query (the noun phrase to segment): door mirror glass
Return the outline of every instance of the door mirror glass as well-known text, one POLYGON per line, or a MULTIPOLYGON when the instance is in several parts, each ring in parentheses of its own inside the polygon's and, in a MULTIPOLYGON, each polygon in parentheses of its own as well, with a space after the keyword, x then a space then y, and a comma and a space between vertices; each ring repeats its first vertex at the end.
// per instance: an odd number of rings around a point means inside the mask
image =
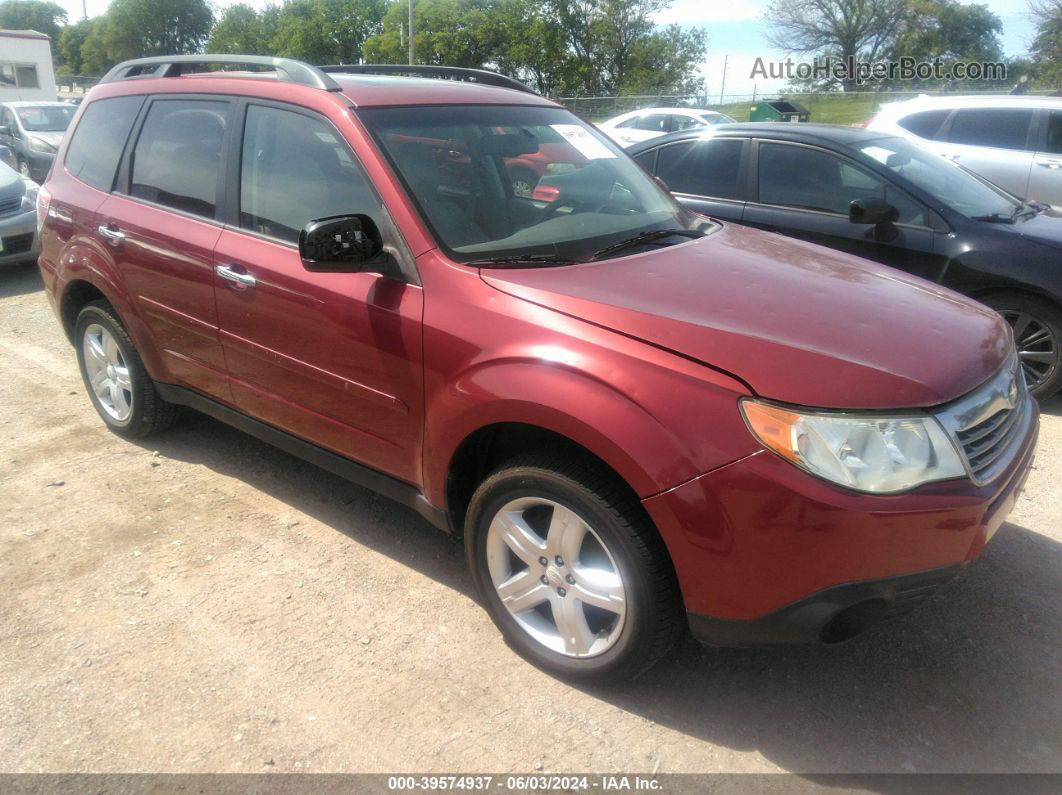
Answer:
POLYGON ((849 219, 852 223, 869 225, 890 224, 898 220, 899 212, 895 207, 883 199, 875 197, 869 197, 853 200, 849 205, 849 219))
POLYGON ((338 216, 313 220, 306 224, 299 236, 299 252, 304 266, 309 272, 360 272, 365 264, 382 252, 382 239, 377 226, 367 215, 358 214, 338 216))

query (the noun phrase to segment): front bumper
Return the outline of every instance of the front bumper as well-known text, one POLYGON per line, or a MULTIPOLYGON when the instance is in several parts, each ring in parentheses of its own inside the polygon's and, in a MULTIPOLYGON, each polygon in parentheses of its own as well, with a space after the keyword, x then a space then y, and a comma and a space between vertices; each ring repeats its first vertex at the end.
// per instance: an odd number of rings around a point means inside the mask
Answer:
POLYGON ((36 259, 39 252, 39 246, 37 232, 37 221, 35 211, 16 213, 10 216, 0 217, 0 265, 12 264, 36 259))
POLYGON ((991 483, 980 487, 967 480, 929 484, 904 495, 877 496, 848 492, 808 475, 772 453, 763 450, 642 502, 666 540, 675 568, 694 635, 707 643, 738 646, 840 639, 850 631, 913 606, 979 553, 1009 515, 1031 467, 1038 427, 1035 404, 1027 434, 1008 468, 991 483))

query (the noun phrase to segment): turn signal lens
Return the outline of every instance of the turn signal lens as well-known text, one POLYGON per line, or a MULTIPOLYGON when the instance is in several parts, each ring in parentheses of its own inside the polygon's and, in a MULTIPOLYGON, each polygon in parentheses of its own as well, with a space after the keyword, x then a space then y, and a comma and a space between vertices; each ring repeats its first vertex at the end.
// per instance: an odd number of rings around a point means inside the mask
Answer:
POLYGON ((855 490, 882 494, 906 491, 928 482, 961 477, 967 473, 957 448, 934 417, 927 415, 896 416, 827 412, 801 412, 746 398, 740 404, 750 430, 766 447, 797 466, 816 476, 855 490))

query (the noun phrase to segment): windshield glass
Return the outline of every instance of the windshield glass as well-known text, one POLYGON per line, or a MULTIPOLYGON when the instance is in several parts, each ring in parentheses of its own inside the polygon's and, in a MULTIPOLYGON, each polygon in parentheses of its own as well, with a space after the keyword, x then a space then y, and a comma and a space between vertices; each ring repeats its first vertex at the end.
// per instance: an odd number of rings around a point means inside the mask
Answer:
POLYGON ((683 209, 615 144, 566 110, 560 108, 488 105, 364 109, 357 112, 393 165, 439 243, 455 259, 466 262, 493 258, 536 255, 575 261, 586 259, 605 247, 643 232, 665 229, 691 230, 711 223, 683 209))
POLYGON ((887 168, 948 206, 968 217, 1002 216, 1009 217, 1020 204, 1015 198, 946 159, 899 138, 887 138, 873 141, 859 148, 859 152, 887 168))
POLYGON ((66 130, 77 108, 73 106, 24 106, 15 109, 22 127, 28 132, 60 132, 66 130))

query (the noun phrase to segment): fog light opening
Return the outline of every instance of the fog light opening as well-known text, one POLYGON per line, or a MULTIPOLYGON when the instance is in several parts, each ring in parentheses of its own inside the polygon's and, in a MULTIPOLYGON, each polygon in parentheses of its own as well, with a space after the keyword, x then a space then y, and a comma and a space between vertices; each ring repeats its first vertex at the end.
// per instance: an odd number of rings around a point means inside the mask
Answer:
POLYGON ((871 599, 853 605, 840 611, 823 627, 820 638, 823 643, 840 643, 848 640, 859 634, 885 617, 888 603, 881 599, 871 599))

